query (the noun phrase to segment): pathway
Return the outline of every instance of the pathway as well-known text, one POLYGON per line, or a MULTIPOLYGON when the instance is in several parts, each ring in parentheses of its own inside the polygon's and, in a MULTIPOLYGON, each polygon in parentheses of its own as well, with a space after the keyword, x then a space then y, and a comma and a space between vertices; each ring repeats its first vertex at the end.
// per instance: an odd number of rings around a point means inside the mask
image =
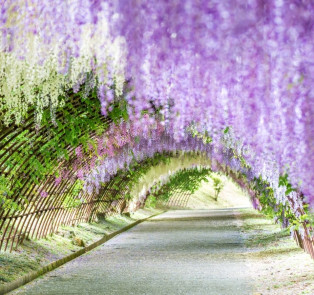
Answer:
POLYGON ((242 254, 245 250, 238 222, 234 216, 235 209, 221 209, 219 210, 190 210, 170 211, 151 219, 114 238, 96 249, 74 260, 21 288, 12 294, 103 294, 159 294, 209 294, 222 295, 226 294, 239 295, 252 294, 249 272, 242 254))

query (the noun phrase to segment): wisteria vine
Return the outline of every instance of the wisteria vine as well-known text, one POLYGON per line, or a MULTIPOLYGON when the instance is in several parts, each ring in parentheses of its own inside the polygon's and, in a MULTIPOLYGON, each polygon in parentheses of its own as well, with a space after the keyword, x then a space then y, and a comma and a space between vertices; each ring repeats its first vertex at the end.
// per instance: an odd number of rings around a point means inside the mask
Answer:
MULTIPOLYGON (((269 185, 276 204, 290 204, 295 214, 307 203, 314 207, 314 171, 311 166, 314 161, 314 65, 314 3, 310 1, 288 0, 229 0, 225 1, 163 0, 158 1, 136 0, 57 0, 53 2, 46 0, 0 0, 0 126, 14 124, 23 125, 33 111, 38 127, 43 124, 45 111, 49 108, 52 123, 57 126, 56 111, 67 105, 70 93, 80 93, 83 99, 96 93, 99 100, 99 111, 104 117, 113 113, 115 103, 124 103, 125 110, 123 123, 117 119, 107 132, 101 132, 85 148, 77 141, 75 148, 76 159, 73 163, 76 177, 85 182, 86 191, 96 190, 120 169, 128 169, 132 161, 152 157, 156 152, 183 151, 203 151, 212 159, 213 170, 219 162, 245 175, 249 182, 260 179, 260 185, 269 185), (89 159, 86 163, 87 150, 89 159)), ((62 170, 56 178, 56 184, 68 173, 62 170)), ((47 197, 44 190, 41 197, 47 197)))

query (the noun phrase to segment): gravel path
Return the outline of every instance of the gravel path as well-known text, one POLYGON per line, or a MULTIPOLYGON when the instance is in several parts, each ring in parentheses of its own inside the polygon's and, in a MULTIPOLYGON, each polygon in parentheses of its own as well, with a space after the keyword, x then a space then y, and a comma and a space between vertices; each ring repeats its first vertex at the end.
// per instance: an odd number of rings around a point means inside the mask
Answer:
POLYGON ((190 210, 170 211, 141 224, 116 237, 94 250, 74 260, 21 288, 10 294, 145 294, 215 294, 219 295, 228 294, 239 295, 252 294, 252 287, 250 283, 250 275, 242 254, 246 251, 238 223, 234 216, 236 209, 222 209, 220 210, 190 210))

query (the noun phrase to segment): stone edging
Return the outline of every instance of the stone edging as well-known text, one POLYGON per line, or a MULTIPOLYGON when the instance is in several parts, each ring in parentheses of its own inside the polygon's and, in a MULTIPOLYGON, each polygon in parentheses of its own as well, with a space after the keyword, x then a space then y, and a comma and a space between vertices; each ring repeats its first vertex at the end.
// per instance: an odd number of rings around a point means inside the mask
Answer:
POLYGON ((77 251, 67 256, 53 262, 43 267, 36 271, 31 272, 15 280, 0 287, 0 295, 2 295, 12 291, 32 281, 40 276, 49 272, 70 261, 90 251, 100 245, 111 239, 117 235, 126 231, 140 223, 144 222, 150 218, 158 215, 164 213, 164 211, 159 213, 155 214, 143 219, 138 220, 124 227, 117 231, 107 235, 102 238, 96 242, 77 251))

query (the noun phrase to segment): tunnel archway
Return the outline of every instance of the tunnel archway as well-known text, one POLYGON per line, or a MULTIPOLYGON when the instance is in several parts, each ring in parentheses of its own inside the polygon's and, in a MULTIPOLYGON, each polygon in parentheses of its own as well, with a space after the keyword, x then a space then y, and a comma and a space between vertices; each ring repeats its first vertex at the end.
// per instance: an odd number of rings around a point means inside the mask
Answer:
MULTIPOLYGON (((75 225, 83 221, 94 221, 98 214, 109 214, 126 210, 130 199, 145 196, 153 184, 137 188, 139 179, 149 173, 149 169, 164 161, 194 154, 204 158, 203 166, 228 175, 250 194, 254 207, 272 216, 285 227, 289 226, 298 244, 314 257, 313 207, 314 173, 311 165, 314 161, 313 96, 314 75, 313 58, 313 4, 309 1, 195 1, 191 0, 179 1, 58 1, 53 5, 48 1, 27 1, 1 0, 0 25, 0 250, 12 250, 26 238, 42 238, 56 231, 59 225, 75 225)), ((142 203, 135 201, 135 210, 142 203)))
MULTIPOLYGON (((217 151, 213 147, 209 136, 198 133, 191 135, 180 141, 173 140, 161 123, 149 123, 150 117, 145 115, 146 124, 140 126, 130 123, 125 123, 121 117, 121 103, 113 105, 113 110, 106 119, 98 112, 91 96, 90 100, 84 100, 74 108, 72 103, 57 115, 55 127, 49 121, 36 131, 34 121, 30 119, 28 125, 16 129, 13 125, 3 130, 2 143, 3 148, 2 159, 3 182, 1 226, 1 245, 4 250, 12 249, 29 237, 41 238, 56 231, 59 225, 74 225, 84 221, 92 221, 100 214, 109 214, 115 212, 122 212, 127 206, 128 199, 146 196, 148 191, 161 178, 166 179, 164 174, 152 177, 152 182, 139 188, 134 188, 141 177, 148 173, 150 167, 173 158, 192 159, 188 166, 177 165, 176 169, 172 169, 170 174, 180 167, 186 168, 197 165, 210 168, 228 175, 250 194, 254 207, 260 209, 279 208, 266 180, 256 177, 243 158, 236 156, 234 149, 227 146, 217 151), (73 130, 84 130, 80 136, 71 137, 73 130), (119 115, 114 117, 115 111, 119 115)), ((307 213, 303 211, 294 211, 295 200, 289 199, 275 216, 285 227, 307 213), (286 211, 290 219, 281 214, 286 211)), ((313 247, 309 228, 303 220, 302 235, 294 230, 294 235, 300 246, 313 256, 313 247)), ((227 140, 230 132, 224 130, 222 140, 227 140)), ((142 202, 137 201, 136 210, 142 202)))
MULTIPOLYGON (((0 248, 1 254, 10 258, 27 244, 43 242, 45 237, 55 234, 62 225, 74 227, 85 222, 89 227, 96 220, 107 222, 114 215, 132 222, 130 211, 140 212, 150 196, 167 199, 171 193, 186 197, 196 188, 206 173, 219 173, 229 178, 246 192, 255 208, 287 230, 280 231, 288 238, 289 230, 298 245, 314 258, 314 169, 314 90, 314 1, 284 0, 171 0, 148 1, 144 0, 0 0, 0 248)), ((191 224, 182 222, 177 231, 177 239, 187 247, 181 250, 175 238, 171 244, 184 267, 192 245, 201 255, 194 262, 204 274, 211 275, 204 261, 210 262, 221 245, 227 250, 244 247, 242 230, 235 219, 235 211, 229 208, 225 213, 212 211, 189 231, 191 242, 183 234, 191 224), (213 240, 203 240, 196 234, 199 224, 205 237, 213 236, 213 240), (225 236, 220 237, 215 227, 225 228, 225 236)), ((161 225, 162 247, 167 247, 172 224, 161 225)), ((143 261, 135 238, 125 240, 138 254, 136 261, 143 261)), ((269 224, 261 222, 259 230, 252 231, 252 239, 259 242, 259 231, 267 230, 269 224)), ((164 256, 160 256, 158 273, 167 281, 172 276, 164 276, 164 256)), ((141 241, 144 251, 150 234, 157 228, 153 224, 141 241)), ((244 266, 236 257, 238 268, 231 274, 238 278, 244 266)), ((161 252, 157 242, 155 252, 147 257, 152 260, 161 252)), ((127 247, 117 247, 118 252, 130 257, 127 247)), ((79 253, 91 248, 81 240, 79 253)), ((280 229, 279 225, 273 235, 265 238, 273 241, 280 229)), ((183 273, 182 285, 191 278, 183 273)), ((129 276, 128 272, 121 275, 124 284, 129 276)), ((194 293, 191 283, 184 292, 194 293)), ((107 231, 102 231, 103 237, 98 243, 107 239, 107 231)), ((150 272, 152 282, 156 282, 155 273, 150 272)), ((91 277, 96 285, 103 280, 91 277)), ((219 258, 217 271, 224 262, 219 258)), ((193 266, 190 270, 193 278, 196 270, 193 266)), ((69 250, 75 241, 71 236, 69 250)), ((204 286, 201 295, 210 290, 204 286)), ((267 268, 273 267, 269 257, 267 268)), ((230 294, 234 294, 233 286, 229 286, 230 294)), ((11 273, 2 267, 2 272, 11 273)))

